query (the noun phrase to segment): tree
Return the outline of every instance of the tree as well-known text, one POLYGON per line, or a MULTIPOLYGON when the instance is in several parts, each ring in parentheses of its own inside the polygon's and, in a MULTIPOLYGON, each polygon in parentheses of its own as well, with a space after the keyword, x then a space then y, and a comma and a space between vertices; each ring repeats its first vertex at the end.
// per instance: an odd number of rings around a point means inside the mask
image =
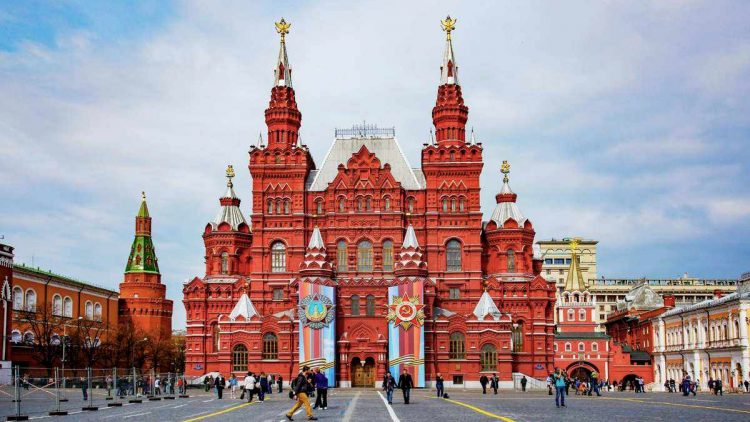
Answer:
POLYGON ((77 334, 74 338, 80 352, 83 363, 88 367, 95 367, 104 351, 101 343, 101 339, 106 333, 106 325, 99 319, 94 320, 84 319, 79 319, 77 334))
POLYGON ((65 318, 61 316, 61 312, 55 312, 51 304, 35 309, 17 310, 20 322, 26 325, 27 329, 33 334, 33 339, 24 337, 23 342, 32 349, 32 355, 47 371, 48 377, 51 373, 51 370, 55 363, 61 355, 62 332, 64 327, 65 318))

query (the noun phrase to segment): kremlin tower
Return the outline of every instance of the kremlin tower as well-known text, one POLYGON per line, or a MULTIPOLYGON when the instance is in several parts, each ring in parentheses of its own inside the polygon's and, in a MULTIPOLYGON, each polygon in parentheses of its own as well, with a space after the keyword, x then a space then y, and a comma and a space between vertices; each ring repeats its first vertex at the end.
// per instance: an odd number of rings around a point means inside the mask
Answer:
POLYGON ((166 299, 166 287, 162 284, 155 250, 151 236, 151 222, 144 192, 141 205, 135 220, 135 235, 130 254, 127 262, 123 281, 120 285, 120 292, 119 313, 121 321, 132 323, 135 328, 142 329, 147 335, 162 339, 171 337, 172 309, 173 305, 172 301, 166 299))

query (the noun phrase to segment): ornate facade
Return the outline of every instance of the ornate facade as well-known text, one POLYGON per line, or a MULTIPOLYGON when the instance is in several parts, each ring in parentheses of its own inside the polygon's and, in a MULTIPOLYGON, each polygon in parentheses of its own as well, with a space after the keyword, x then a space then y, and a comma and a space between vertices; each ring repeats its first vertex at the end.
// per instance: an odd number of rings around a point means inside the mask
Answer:
POLYGON ((297 106, 285 41, 290 25, 282 20, 277 26, 281 41, 269 106, 265 113, 267 136, 249 150, 252 197, 248 222, 243 213, 232 182, 234 169, 227 169, 228 185, 216 217, 204 227, 206 274, 186 283, 183 290, 187 317, 187 374, 197 375, 213 371, 243 375, 248 369, 278 374, 289 380, 302 362, 329 369, 337 386, 371 386, 388 371, 409 370, 420 385, 429 385, 439 371, 450 385, 477 385, 482 372, 497 373, 508 387, 515 371, 541 379, 553 369, 555 285, 540 276, 542 261, 533 255, 534 228, 519 210, 508 180, 509 165, 503 164, 504 178, 491 219, 484 223, 480 205, 480 175, 483 165, 483 146, 465 132, 469 109, 463 99, 451 37, 456 20, 447 19, 442 24, 447 34, 436 103, 432 111, 436 137, 422 147, 420 168, 412 168, 398 145, 393 130, 362 126, 339 131, 322 163, 317 165, 307 147, 300 142, 301 113, 297 106))

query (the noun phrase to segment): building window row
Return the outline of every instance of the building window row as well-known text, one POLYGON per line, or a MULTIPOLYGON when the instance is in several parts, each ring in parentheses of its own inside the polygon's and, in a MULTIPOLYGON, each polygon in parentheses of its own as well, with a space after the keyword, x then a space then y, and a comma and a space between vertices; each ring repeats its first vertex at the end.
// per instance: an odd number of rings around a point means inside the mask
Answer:
POLYGON ((283 215, 290 214, 291 210, 291 200, 288 198, 269 198, 266 202, 267 210, 267 214, 276 214, 283 215))
POLYGON ((444 197, 441 199, 442 209, 443 212, 449 212, 453 213, 458 212, 465 212, 465 199, 463 196, 457 197, 453 196, 451 197, 444 197))
MULTIPOLYGON (((365 316, 375 316, 375 297, 372 295, 367 295, 365 299, 366 303, 365 316)), ((353 295, 351 298, 351 316, 361 316, 360 305, 360 301, 361 299, 359 295, 353 295)))

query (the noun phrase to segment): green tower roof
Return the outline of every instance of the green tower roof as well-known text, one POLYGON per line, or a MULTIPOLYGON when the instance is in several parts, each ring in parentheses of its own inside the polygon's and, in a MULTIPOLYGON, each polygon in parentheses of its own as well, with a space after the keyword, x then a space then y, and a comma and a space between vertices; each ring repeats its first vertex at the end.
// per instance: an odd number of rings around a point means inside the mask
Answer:
MULTIPOLYGON (((136 229, 136 234, 132 245, 131 250, 126 266, 125 273, 148 273, 159 274, 158 260, 150 233, 150 228, 140 231, 136 229)), ((139 219, 150 218, 145 197, 145 193, 142 193, 142 201, 136 219, 136 227, 139 227, 138 223, 139 219)))
POLYGON ((147 205, 146 201, 145 192, 142 192, 142 202, 140 208, 138 212, 137 217, 150 218, 147 205))

